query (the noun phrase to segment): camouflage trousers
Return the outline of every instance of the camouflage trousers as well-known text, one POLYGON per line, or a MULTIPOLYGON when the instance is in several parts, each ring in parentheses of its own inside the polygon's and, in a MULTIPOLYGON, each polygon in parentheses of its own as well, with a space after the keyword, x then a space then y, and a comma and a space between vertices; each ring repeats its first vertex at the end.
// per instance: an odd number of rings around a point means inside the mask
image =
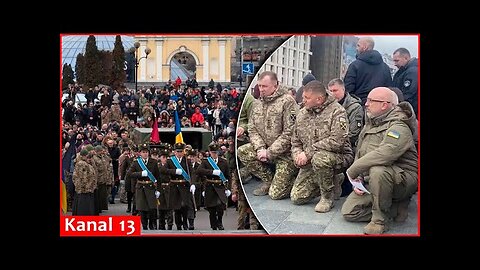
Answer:
POLYGON ((259 223, 253 212, 249 206, 247 201, 243 200, 239 200, 238 202, 238 206, 239 216, 237 220, 237 229, 239 230, 243 230, 245 229, 247 224, 246 221, 248 217, 248 223, 250 227, 250 230, 258 230, 259 226, 259 223))
POLYGON ((298 172, 298 168, 296 168, 290 155, 288 154, 280 156, 275 160, 271 161, 271 163, 260 162, 257 158, 257 154, 250 142, 238 148, 237 154, 240 161, 245 165, 246 171, 259 178, 265 183, 270 184, 269 195, 272 199, 282 199, 288 197, 292 188, 294 179, 298 172), (271 170, 270 166, 274 167, 274 171, 271 170))
POLYGON ((123 203, 127 203, 127 194, 125 188, 125 182, 124 180, 120 180, 120 185, 119 192, 120 202, 123 203))
POLYGON ((290 196, 291 200, 294 204, 303 204, 323 194, 333 192, 334 184, 333 179, 335 174, 340 172, 345 162, 345 155, 321 150, 316 153, 313 156, 310 163, 301 168, 292 188, 290 196))
POLYGON ((350 193, 343 205, 341 211, 344 218, 349 221, 371 221, 377 224, 384 224, 397 215, 398 203, 408 200, 409 201, 411 197, 417 190, 417 174, 412 172, 407 172, 396 166, 375 166, 370 168, 368 177, 365 177, 365 181, 369 180, 367 188, 372 194, 357 195, 355 192, 350 193))

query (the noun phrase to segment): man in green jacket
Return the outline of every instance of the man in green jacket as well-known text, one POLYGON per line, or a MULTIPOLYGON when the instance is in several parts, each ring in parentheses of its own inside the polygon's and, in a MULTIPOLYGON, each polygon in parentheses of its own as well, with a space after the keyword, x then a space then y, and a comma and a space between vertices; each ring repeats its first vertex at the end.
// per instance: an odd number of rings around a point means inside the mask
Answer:
POLYGON ((388 230, 388 223, 392 218, 396 221, 404 221, 407 217, 408 204, 412 196, 417 190, 418 155, 414 143, 413 135, 415 132, 416 126, 411 116, 413 112, 411 107, 396 106, 398 98, 394 92, 385 87, 376 87, 369 93, 366 102, 366 123, 359 136, 355 161, 347 170, 347 175, 350 181, 363 183, 370 194, 355 187, 353 192, 348 196, 342 208, 342 214, 347 221, 371 221, 364 229, 365 234, 381 234, 388 230))

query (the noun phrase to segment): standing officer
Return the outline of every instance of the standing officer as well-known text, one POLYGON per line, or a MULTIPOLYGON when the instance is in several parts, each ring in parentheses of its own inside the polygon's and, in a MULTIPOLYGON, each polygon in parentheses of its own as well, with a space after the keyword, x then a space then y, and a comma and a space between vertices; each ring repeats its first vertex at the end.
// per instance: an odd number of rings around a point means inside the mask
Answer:
POLYGON ((407 217, 408 205, 412 196, 417 190, 418 155, 414 143, 413 137, 416 127, 416 120, 412 117, 413 113, 411 106, 396 106, 398 99, 397 95, 389 89, 384 87, 379 87, 372 90, 368 96, 366 105, 366 121, 365 126, 360 133, 355 161, 347 170, 347 175, 350 180, 367 183, 368 194, 357 188, 348 196, 341 210, 345 219, 349 221, 370 221, 368 225, 364 227, 364 234, 381 234, 388 230, 388 223, 393 217, 396 221, 403 222, 407 217))
POLYGON ((288 92, 287 88, 280 86, 276 74, 270 71, 266 71, 259 75, 258 85, 260 90, 260 98, 253 100, 252 111, 248 120, 248 131, 250 138, 250 142, 238 148, 238 157, 245 166, 247 171, 261 179, 263 183, 258 188, 253 191, 253 195, 260 196, 269 195, 273 200, 289 197, 295 176, 298 171, 290 157, 292 131, 298 109, 298 105, 292 96, 288 92), (274 167, 275 173, 270 169, 274 167))
POLYGON ((348 123, 345 109, 327 92, 325 87, 321 82, 314 80, 304 86, 303 98, 304 106, 300 111, 295 124, 292 140, 292 156, 295 163, 300 169, 291 192, 291 199, 294 204, 304 204, 320 194, 321 198, 319 202, 315 207, 315 211, 323 213, 330 211, 333 206, 334 194, 334 175, 340 173, 341 168, 347 168, 353 160, 353 154, 348 137, 348 123))
POLYGON ((418 115, 418 62, 417 58, 410 56, 410 52, 405 48, 398 48, 393 54, 394 65, 398 67, 398 71, 394 74, 393 81, 393 86, 399 88, 402 92, 405 99, 407 101, 411 104, 416 115, 418 115))
POLYGON ((169 204, 170 208, 174 210, 175 216, 175 223, 177 227, 177 230, 188 230, 194 230, 194 223, 195 213, 193 197, 195 192, 195 185, 191 185, 191 165, 188 164, 187 159, 184 157, 185 143, 176 143, 174 146, 174 154, 167 162, 167 173, 171 175, 170 186, 170 193, 169 204), (187 226, 187 218, 189 223, 187 226))
POLYGON ((197 207, 196 211, 200 210, 201 204, 201 195, 203 190, 202 185, 203 181, 202 177, 197 174, 197 170, 201 164, 202 163, 198 158, 198 153, 196 150, 192 149, 187 151, 188 159, 191 165, 191 168, 192 184, 195 185, 195 206, 197 207))
POLYGON ((230 175, 227 161, 223 158, 219 158, 218 154, 219 148, 218 144, 213 143, 209 145, 209 151, 211 156, 203 160, 197 171, 198 175, 206 177, 205 190, 205 205, 209 211, 210 225, 213 230, 224 230, 222 219, 225 208, 226 210, 227 198, 232 193, 226 188, 230 175))
POLYGON ((161 147, 159 151, 159 156, 158 164, 160 172, 160 178, 157 184, 158 198, 160 205, 158 206, 159 214, 159 230, 165 230, 165 219, 168 226, 168 230, 172 230, 173 224, 173 212, 169 205, 169 188, 170 176, 167 171, 167 159, 170 155, 170 151, 166 148, 161 147))
POLYGON ((136 179, 135 193, 136 207, 141 215, 142 228, 146 231, 148 223, 148 228, 152 230, 156 230, 157 226, 155 217, 155 213, 157 208, 157 204, 155 196, 155 188, 157 180, 160 178, 160 172, 156 160, 149 158, 149 145, 145 143, 139 146, 140 157, 136 158, 129 169, 127 174, 133 179, 136 179))

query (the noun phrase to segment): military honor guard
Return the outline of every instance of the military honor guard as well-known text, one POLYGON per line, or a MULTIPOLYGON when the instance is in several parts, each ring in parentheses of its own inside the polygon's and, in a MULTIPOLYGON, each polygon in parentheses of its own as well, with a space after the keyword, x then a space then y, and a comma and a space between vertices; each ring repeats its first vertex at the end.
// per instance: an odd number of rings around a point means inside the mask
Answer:
POLYGON ((209 213, 210 225, 213 230, 225 230, 222 221, 223 215, 226 208, 227 198, 232 193, 226 188, 227 186, 230 175, 227 161, 223 158, 219 158, 218 154, 219 148, 218 144, 212 143, 209 147, 210 157, 204 159, 197 171, 197 174, 206 178, 205 183, 205 205, 209 213))
POLYGON ((148 229, 155 230, 157 229, 156 222, 157 201, 155 195, 157 182, 160 177, 160 172, 158 166, 157 161, 149 157, 149 145, 145 143, 139 146, 140 156, 136 158, 129 169, 127 174, 133 179, 136 179, 135 192, 136 207, 141 216, 142 227, 144 230, 148 229))

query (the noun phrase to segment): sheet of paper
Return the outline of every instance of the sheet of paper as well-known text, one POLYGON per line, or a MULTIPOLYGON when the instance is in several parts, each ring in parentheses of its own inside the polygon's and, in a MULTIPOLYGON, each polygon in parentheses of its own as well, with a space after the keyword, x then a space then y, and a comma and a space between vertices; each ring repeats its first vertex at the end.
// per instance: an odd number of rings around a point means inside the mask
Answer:
POLYGON ((370 194, 370 192, 363 186, 362 182, 358 181, 354 181, 350 180, 351 184, 358 189, 367 193, 370 194))

